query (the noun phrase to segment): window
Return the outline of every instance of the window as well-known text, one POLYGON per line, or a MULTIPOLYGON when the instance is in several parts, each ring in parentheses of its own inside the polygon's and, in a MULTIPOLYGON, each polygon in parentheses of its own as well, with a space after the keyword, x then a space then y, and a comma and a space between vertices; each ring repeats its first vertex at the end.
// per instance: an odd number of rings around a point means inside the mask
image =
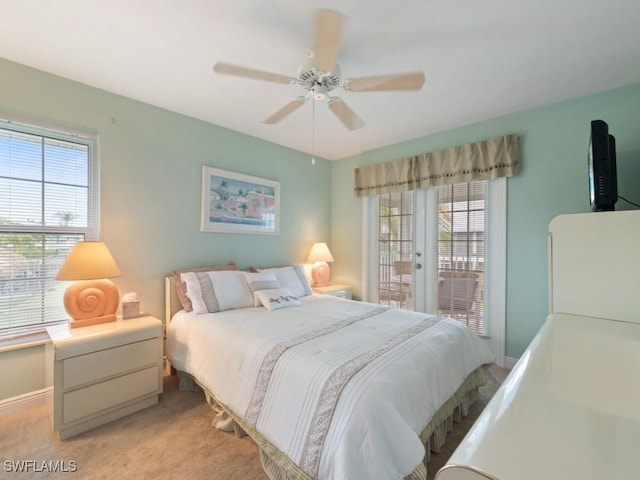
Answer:
POLYGON ((67 321, 67 315, 63 307, 62 298, 66 284, 53 279, 68 253, 77 241, 98 239, 98 191, 96 149, 96 139, 89 136, 58 132, 47 129, 19 124, 9 121, 0 121, 0 338, 15 337, 43 330, 46 325, 67 321))

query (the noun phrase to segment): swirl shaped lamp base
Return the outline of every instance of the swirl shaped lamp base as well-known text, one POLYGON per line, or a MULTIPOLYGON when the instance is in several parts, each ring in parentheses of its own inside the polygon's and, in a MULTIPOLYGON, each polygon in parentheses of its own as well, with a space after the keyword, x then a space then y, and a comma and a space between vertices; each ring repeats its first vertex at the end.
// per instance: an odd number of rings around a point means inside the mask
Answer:
POLYGON ((330 284, 330 269, 328 265, 325 261, 318 261, 313 265, 311 274, 312 278, 312 286, 315 287, 322 286, 326 286, 330 284))
POLYGON ((88 326, 103 323, 111 322, 116 320, 116 312, 119 302, 119 292, 113 281, 106 279, 75 281, 66 290, 63 298, 65 309, 71 318, 70 327, 74 328, 88 326))

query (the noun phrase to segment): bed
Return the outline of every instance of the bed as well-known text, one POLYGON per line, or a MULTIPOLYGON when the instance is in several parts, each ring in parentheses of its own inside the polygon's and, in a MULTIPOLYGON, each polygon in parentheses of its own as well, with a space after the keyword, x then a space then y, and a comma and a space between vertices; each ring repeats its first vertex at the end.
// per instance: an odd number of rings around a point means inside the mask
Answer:
POLYGON ((191 388, 190 381, 204 390, 207 401, 217 413, 213 425, 240 435, 249 434, 258 445, 263 467, 269 479, 424 479, 430 450, 438 451, 453 421, 466 414, 474 393, 486 380, 483 367, 494 359, 477 335, 456 320, 313 293, 301 266, 288 266, 243 273, 233 262, 223 266, 176 272, 166 278, 167 314, 167 357, 180 376, 181 388, 191 388))

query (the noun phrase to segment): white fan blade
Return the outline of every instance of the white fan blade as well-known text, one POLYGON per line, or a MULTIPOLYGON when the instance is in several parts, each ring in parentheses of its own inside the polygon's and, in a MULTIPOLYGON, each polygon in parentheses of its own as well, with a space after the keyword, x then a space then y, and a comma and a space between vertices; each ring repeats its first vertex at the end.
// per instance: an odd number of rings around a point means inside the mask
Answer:
POLYGON ((340 39, 344 24, 344 17, 340 14, 332 10, 324 9, 320 9, 315 11, 315 33, 313 47, 314 67, 321 72, 332 72, 334 68, 340 45, 340 39))
POLYGON ((216 63, 213 68, 214 72, 228 75, 237 76, 283 84, 287 85, 296 83, 296 79, 294 78, 283 75, 234 65, 223 63, 216 63))
POLYGON ((340 99, 334 96, 328 103, 329 108, 340 121, 345 125, 348 130, 356 130, 364 125, 363 121, 340 99))
POLYGON ((287 116, 291 114, 305 103, 304 97, 292 101, 263 121, 263 123, 268 124, 275 124, 279 122, 287 116))
POLYGON ((425 78, 423 72, 416 72, 405 74, 364 77, 346 80, 344 89, 355 92, 378 91, 401 90, 418 90, 422 88, 425 78))

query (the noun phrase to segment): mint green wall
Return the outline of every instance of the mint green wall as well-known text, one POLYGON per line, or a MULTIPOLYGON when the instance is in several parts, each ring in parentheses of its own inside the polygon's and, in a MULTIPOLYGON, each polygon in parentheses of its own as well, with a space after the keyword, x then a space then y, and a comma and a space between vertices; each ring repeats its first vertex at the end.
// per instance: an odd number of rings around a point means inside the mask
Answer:
POLYGON ((18 348, 11 350, 6 350, 0 353, 0 377, 2 380, 0 383, 0 417, 2 417, 2 400, 8 398, 43 389, 46 387, 46 365, 45 346, 41 344, 22 348, 18 348))
MULTIPOLYGON (((635 203, 640 203, 640 83, 600 94, 483 122, 354 156, 334 163, 332 171, 332 252, 336 261, 332 268, 333 280, 353 284, 356 296, 361 294, 362 201, 353 195, 353 169, 359 166, 393 160, 420 153, 481 140, 504 134, 517 133, 520 137, 521 172, 508 180, 506 355, 512 357, 519 357, 539 329, 547 314, 547 226, 550 220, 559 214, 589 211, 586 160, 590 120, 600 118, 607 122, 617 141, 619 184, 619 193, 635 203)), ((634 208, 619 200, 618 209, 634 208)))
MULTIPOLYGON (((330 198, 331 162, 319 158, 313 167, 309 155, 158 108, 0 59, 0 114, 98 133, 101 168, 101 239, 107 243, 124 275, 114 280, 122 293, 132 291, 138 292, 143 310, 164 319, 164 275, 177 268, 226 262, 233 258, 243 267, 251 265, 262 266, 304 262, 313 242, 330 240, 330 198), (201 169, 202 164, 279 181, 281 189, 281 210, 279 236, 207 233, 199 232, 201 169)), ((44 387, 44 345, 25 349, 0 352, 0 370, 8 369, 21 373, 0 384, 0 400, 44 387)))
POLYGON ((26 118, 98 132, 101 169, 101 239, 106 242, 123 272, 123 277, 115 279, 120 291, 138 291, 143 310, 163 318, 163 275, 177 268, 218 263, 234 258, 242 267, 252 265, 262 266, 304 261, 313 242, 330 240, 330 200, 331 162, 319 158, 314 167, 308 155, 258 139, 0 59, 0 111, 26 118), (199 225, 201 181, 202 164, 279 181, 281 188, 280 235, 263 235, 200 233, 199 225))

